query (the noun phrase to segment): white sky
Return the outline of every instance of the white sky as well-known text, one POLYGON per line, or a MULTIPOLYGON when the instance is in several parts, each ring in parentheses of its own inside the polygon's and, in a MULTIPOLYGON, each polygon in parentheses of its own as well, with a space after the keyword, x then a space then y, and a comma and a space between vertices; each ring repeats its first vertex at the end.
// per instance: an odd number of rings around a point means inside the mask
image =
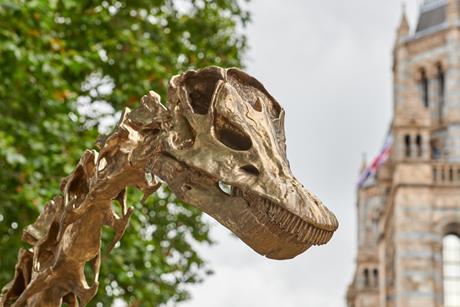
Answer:
MULTIPOLYGON (((344 294, 352 276, 356 251, 355 186, 362 154, 367 151, 369 160, 379 151, 391 118, 392 102, 391 62, 395 31, 401 17, 401 0, 337 0, 321 1, 299 0, 253 0, 250 5, 253 21, 247 32, 251 49, 246 60, 248 72, 257 77, 286 110, 286 122, 288 155, 293 171, 301 182, 321 198, 326 205, 336 213, 341 225, 331 242, 321 247, 314 247, 291 261, 273 261, 258 255, 243 243, 231 236, 225 228, 216 224, 211 234, 219 243, 209 248, 199 248, 216 274, 192 289, 193 299, 181 306, 192 307, 244 307, 248 306, 279 307, 328 307, 345 306, 344 294)), ((411 24, 415 23, 417 0, 408 0, 407 7, 411 24)))

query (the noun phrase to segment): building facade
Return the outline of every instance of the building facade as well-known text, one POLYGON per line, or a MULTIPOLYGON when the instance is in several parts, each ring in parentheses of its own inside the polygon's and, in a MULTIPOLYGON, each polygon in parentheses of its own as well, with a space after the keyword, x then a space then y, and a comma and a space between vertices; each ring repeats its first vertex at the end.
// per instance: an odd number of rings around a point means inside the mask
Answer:
MULTIPOLYGON (((389 156, 376 172, 360 185, 357 192, 358 245, 355 274, 347 292, 347 303, 348 307, 380 306, 411 307, 460 307, 460 301, 460 0, 425 0, 421 5, 416 29, 411 30, 404 13, 398 28, 394 50, 393 72, 394 86, 394 114, 390 129, 392 144, 389 156)), ((362 171, 369 169, 364 165, 362 171)))

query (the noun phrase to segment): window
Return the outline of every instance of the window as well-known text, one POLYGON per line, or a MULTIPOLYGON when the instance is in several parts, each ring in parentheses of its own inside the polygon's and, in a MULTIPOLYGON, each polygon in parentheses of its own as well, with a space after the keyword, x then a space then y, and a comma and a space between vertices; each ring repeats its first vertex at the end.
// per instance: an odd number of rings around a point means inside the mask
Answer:
POLYGON ((460 307, 460 236, 453 234, 448 234, 443 239, 443 275, 444 297, 444 307, 460 307))
POLYGON ((421 94, 423 103, 425 107, 429 107, 429 81, 427 77, 426 72, 423 68, 420 72, 420 86, 421 94))
POLYGON ((422 155, 422 139, 421 135, 417 135, 416 138, 417 154, 418 157, 421 157, 422 155))
POLYGON ((379 286, 379 276, 378 271, 379 270, 375 269, 373 271, 374 287, 378 288, 379 286))
POLYGON ((433 139, 430 141, 431 149, 431 155, 432 159, 440 159, 442 155, 441 148, 441 142, 437 139, 433 139))
POLYGON ((366 269, 364 269, 364 287, 366 287, 366 288, 370 286, 370 280, 369 271, 366 267, 366 269))
POLYGON ((437 80, 438 84, 438 98, 440 117, 442 111, 445 99, 445 74, 441 65, 440 63, 438 66, 437 80))
POLYGON ((405 135, 404 139, 405 147, 405 155, 406 157, 410 157, 411 155, 411 139, 410 135, 405 135))

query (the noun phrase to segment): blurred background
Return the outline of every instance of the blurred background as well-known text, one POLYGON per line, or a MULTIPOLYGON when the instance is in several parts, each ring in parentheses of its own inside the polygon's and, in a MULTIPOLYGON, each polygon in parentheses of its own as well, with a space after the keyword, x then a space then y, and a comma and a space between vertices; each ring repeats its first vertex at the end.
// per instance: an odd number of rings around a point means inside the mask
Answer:
MULTIPOLYGON (((329 244, 311 249, 293 260, 278 262, 259 256, 222 227, 192 208, 173 199, 167 189, 163 189, 143 207, 137 202, 139 195, 132 191, 130 197, 136 212, 122 241, 102 268, 100 289, 94 302, 108 306, 113 303, 147 306, 168 305, 199 306, 345 306, 346 286, 352 279, 356 249, 355 190, 363 153, 371 157, 378 153, 390 123, 392 112, 392 50, 401 16, 401 1, 332 0, 319 2, 295 0, 209 1, 178 0, 134 1, 0 1, 0 183, 0 286, 4 285, 12 276, 22 229, 33 221, 42 207, 58 191, 60 178, 70 172, 84 148, 92 148, 98 133, 109 131, 124 106, 135 107, 143 94, 152 89, 165 96, 166 83, 171 76, 187 69, 213 65, 242 67, 261 81, 285 108, 288 154, 294 174, 337 215, 341 226, 329 244)), ((414 24, 417 14, 417 0, 406 2, 409 21, 414 24)), ((112 233, 105 231, 104 242, 109 240, 112 233)))
MULTIPOLYGON (((332 240, 324 246, 314 247, 293 260, 279 262, 263 259, 229 236, 226 230, 216 224, 211 233, 219 244, 203 249, 202 255, 208 259, 215 274, 192 290, 193 300, 185 306, 344 306, 347 286, 352 280, 356 253, 356 187, 364 154, 369 160, 377 155, 382 146, 391 121, 393 105, 392 66, 392 54, 396 36, 396 30, 401 20, 403 3, 397 0, 381 1, 354 0, 350 1, 264 1, 250 1, 248 6, 252 19, 246 30, 249 48, 245 61, 247 71, 257 77, 285 108, 288 156, 293 172, 304 185, 316 193, 339 218, 340 226, 332 240)), ((405 1, 407 16, 412 27, 416 24, 420 2, 405 1)))

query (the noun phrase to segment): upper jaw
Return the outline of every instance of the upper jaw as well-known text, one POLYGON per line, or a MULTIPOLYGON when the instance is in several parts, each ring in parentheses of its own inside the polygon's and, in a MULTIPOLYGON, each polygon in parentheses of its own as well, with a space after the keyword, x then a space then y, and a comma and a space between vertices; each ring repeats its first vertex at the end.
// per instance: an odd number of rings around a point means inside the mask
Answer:
POLYGON ((243 197, 256 215, 263 215, 268 217, 269 223, 274 223, 279 227, 278 231, 289 233, 292 240, 302 243, 308 243, 312 245, 322 245, 327 243, 331 238, 334 232, 338 227, 338 222, 334 214, 325 207, 318 198, 311 194, 301 186, 297 185, 295 189, 288 189, 292 191, 283 197, 277 197, 273 194, 261 193, 246 187, 241 188, 235 187, 233 189, 236 196, 243 197))

